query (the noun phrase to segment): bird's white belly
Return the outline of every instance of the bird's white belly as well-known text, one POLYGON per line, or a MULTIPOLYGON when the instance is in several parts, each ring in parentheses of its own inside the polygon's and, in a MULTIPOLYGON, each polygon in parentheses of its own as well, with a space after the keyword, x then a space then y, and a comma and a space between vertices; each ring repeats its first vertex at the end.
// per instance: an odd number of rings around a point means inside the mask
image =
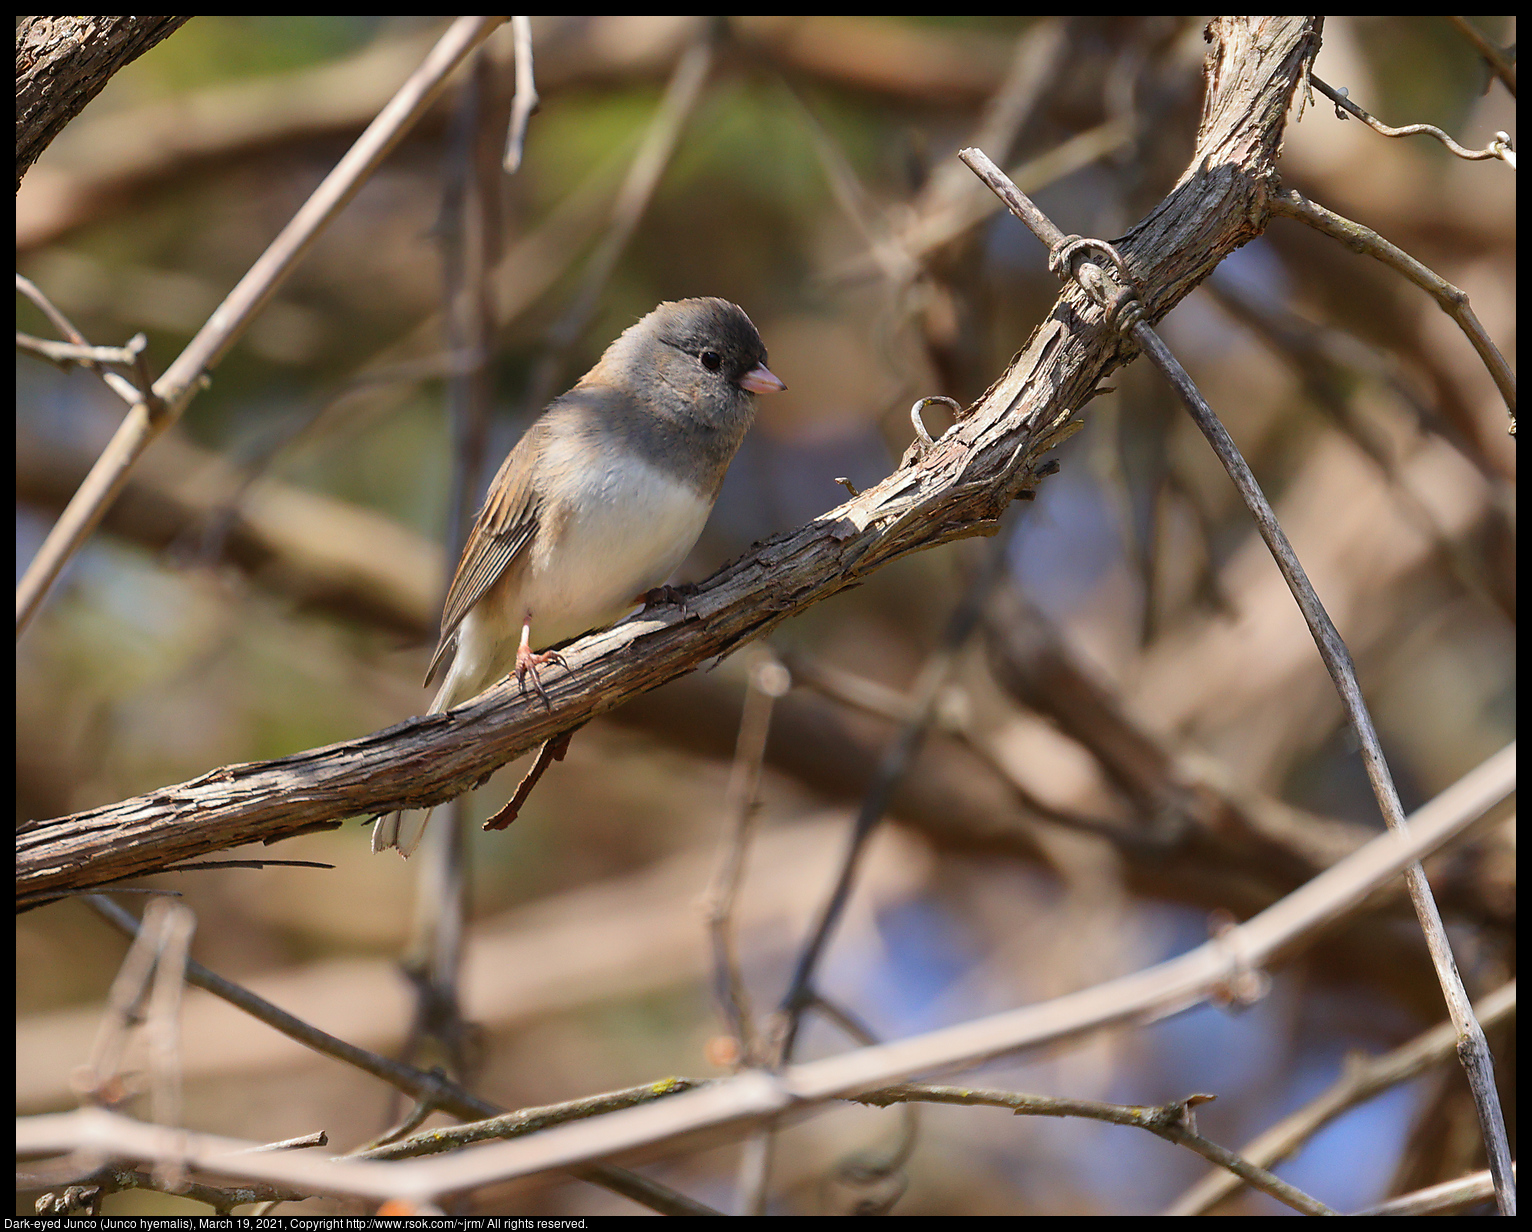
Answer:
POLYGON ((530 611, 533 648, 550 645, 591 629, 610 625, 635 606, 636 597, 665 581, 692 548, 709 515, 712 503, 689 486, 631 456, 600 470, 589 470, 574 499, 570 500, 556 536, 545 533, 556 519, 550 517, 534 543, 518 595, 506 597, 524 610, 506 614, 518 623, 530 611))

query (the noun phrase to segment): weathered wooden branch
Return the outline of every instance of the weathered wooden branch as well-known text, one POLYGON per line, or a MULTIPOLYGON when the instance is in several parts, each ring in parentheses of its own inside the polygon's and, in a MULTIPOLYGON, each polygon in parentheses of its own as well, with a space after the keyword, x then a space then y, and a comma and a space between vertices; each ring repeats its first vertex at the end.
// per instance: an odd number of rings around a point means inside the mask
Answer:
POLYGON ((26 16, 16 19, 17 188, 28 169, 64 127, 104 88, 117 71, 163 40, 190 19, 186 16, 26 16))
MULTIPOLYGON (((773 537, 715 574, 680 609, 662 607, 580 640, 565 650, 570 670, 544 673, 552 708, 506 684, 447 714, 419 717, 357 739, 265 762, 224 767, 194 780, 82 813, 20 825, 17 852, 18 907, 33 906, 65 891, 100 886, 251 841, 269 842, 406 806, 428 806, 466 791, 506 762, 550 737, 731 651, 904 555, 972 535, 990 534, 1013 497, 1036 486, 1042 454, 1060 442, 1102 378, 1137 354, 1072 283, 1005 372, 960 420, 929 448, 913 449, 888 479, 795 531, 773 537)), ((1150 321, 1162 318, 1230 253, 1262 232, 1269 215, 1268 198, 1281 187, 1275 166, 1289 103, 1319 42, 1317 19, 1219 18, 1210 25, 1206 100, 1194 160, 1172 190, 1148 217, 1116 244, 1139 286, 1150 321)))

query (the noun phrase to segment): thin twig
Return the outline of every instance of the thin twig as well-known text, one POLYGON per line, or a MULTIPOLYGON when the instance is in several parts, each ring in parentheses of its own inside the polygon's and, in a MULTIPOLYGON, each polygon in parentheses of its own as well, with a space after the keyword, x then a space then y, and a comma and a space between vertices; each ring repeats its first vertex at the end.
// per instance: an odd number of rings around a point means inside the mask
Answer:
POLYGON ((1386 125, 1349 100, 1344 90, 1336 90, 1311 73, 1309 79, 1312 85, 1333 102, 1339 110, 1361 120, 1375 131, 1386 137, 1397 138, 1423 134, 1435 137, 1444 144, 1449 151, 1460 158, 1473 161, 1505 158, 1504 143, 1498 139, 1482 150, 1474 150, 1463 147, 1437 126, 1421 123, 1396 128, 1386 125))
MULTIPOLYGON (((1065 140, 1054 147, 1014 166, 1010 173, 1015 181, 1038 191, 1125 147, 1133 141, 1133 130, 1125 120, 1111 119, 1065 140)), ((891 242, 897 243, 910 260, 923 262, 943 247, 964 236, 996 213, 1000 205, 976 194, 934 207, 929 214, 916 216, 899 229, 891 242)), ((828 285, 852 284, 883 270, 884 265, 870 252, 843 260, 820 276, 828 285)))
POLYGON ((1359 1216, 1415 1216, 1465 1213, 1462 1208, 1488 1200, 1495 1195, 1495 1183, 1489 1169, 1419 1190, 1354 1213, 1359 1216))
MULTIPOLYGON (((477 1098, 441 1074, 420 1070, 341 1040, 299 1019, 239 985, 221 977, 193 960, 186 963, 186 981, 219 997, 312 1050, 351 1065, 419 1099, 428 1099, 437 1107, 465 1119, 476 1119, 497 1114, 504 1110, 477 1098)), ((141 936, 141 927, 130 914, 104 896, 94 896, 86 900, 96 913, 130 938, 141 936)))
POLYGON ((225 869, 230 868, 253 869, 263 869, 271 867, 298 867, 329 870, 336 867, 331 863, 305 860, 261 859, 199 860, 187 863, 168 865, 155 871, 158 873, 198 871, 208 869, 225 869))
POLYGON ((483 822, 481 828, 485 831, 503 830, 515 821, 537 783, 554 761, 562 761, 566 755, 573 733, 585 725, 581 723, 547 739, 539 749, 532 765, 525 774, 510 798, 503 806, 483 822))
POLYGON ((1338 1213, 1270 1172, 1197 1133, 1192 1107, 1211 1098, 1195 1096, 1161 1106, 1126 1105, 995 1090, 909 1083, 862 1093, 854 1097, 859 1102, 880 1106, 916 1101, 972 1106, 990 1106, 1010 1109, 1014 1115, 1078 1117, 1145 1129, 1171 1143, 1184 1146, 1301 1213, 1312 1215, 1333 1215, 1338 1213))
POLYGON ((539 1107, 528 1107, 450 1127, 438 1128, 351 1153, 347 1158, 389 1160, 423 1157, 483 1142, 508 1140, 538 1132, 551 1126, 565 1124, 644 1104, 708 1085, 705 1081, 674 1077, 632 1087, 539 1107))
MULTIPOLYGON (((39 308, 69 344, 83 349, 84 354, 80 357, 70 356, 98 373, 103 381, 130 406, 147 397, 151 388, 150 383, 143 383, 138 387, 121 375, 101 366, 107 362, 141 362, 141 355, 123 360, 93 357, 88 352, 96 350, 64 313, 29 279, 19 273, 15 276, 17 289, 39 308)), ((127 352, 142 335, 140 333, 122 351, 127 352)))
MULTIPOLYGON (((915 1101, 900 1102, 902 1117, 899 1134, 892 1149, 881 1152, 862 1148, 836 1165, 835 1176, 844 1183, 866 1189, 880 1182, 895 1179, 895 1187, 878 1198, 860 1200, 854 1213, 860 1215, 885 1215, 908 1186, 903 1172, 918 1143, 920 1122, 919 1109, 915 1101)), ((862 1046, 876 1045, 879 1041, 868 1025, 846 1007, 817 993, 812 1008, 862 1046)))
POLYGON ((1473 311, 1466 293, 1449 283, 1427 267, 1371 230, 1310 201, 1293 188, 1270 196, 1272 213, 1298 220, 1338 240, 1353 252, 1373 257, 1400 273, 1427 292, 1458 325, 1478 353, 1505 401, 1514 428, 1516 405, 1516 381, 1508 363, 1489 337, 1473 311))
MULTIPOLYGON (((707 916, 713 951, 715 993, 737 1041, 737 1052, 745 1066, 758 1066, 767 1060, 757 1032, 737 953, 732 919, 753 828, 756 795, 775 701, 789 690, 793 681, 786 670, 774 657, 753 666, 736 744, 735 760, 727 794, 729 814, 734 820, 707 899, 707 916)), ((736 1214, 748 1216, 766 1215, 765 1202, 776 1137, 769 1126, 758 1129, 743 1143, 738 1168, 736 1214)))
POLYGON ((77 364, 89 367, 108 364, 135 365, 148 340, 141 332, 122 347, 72 343, 40 338, 17 331, 16 339, 18 349, 35 354, 60 365, 77 364))
MULTIPOLYGON (((901 219, 892 220, 870 236, 867 223, 857 214, 850 218, 868 241, 868 252, 843 263, 822 276, 830 283, 848 282, 877 270, 893 277, 896 291, 921 271, 932 253, 993 214, 998 205, 951 158, 943 158, 933 167, 928 180, 901 219)), ((1070 60, 1070 41, 1075 37, 1073 23, 1067 19, 1043 18, 1019 35, 1007 76, 987 102, 971 136, 971 144, 998 151, 1001 158, 1007 157, 1017 138, 1070 60)), ((1058 178, 1080 165, 1074 156, 1060 157, 1062 146, 1016 169, 1017 177, 1042 188, 1048 181, 1034 174, 1047 165, 1058 178)), ((849 166, 837 150, 827 162, 822 127, 810 114, 810 133, 839 203, 845 211, 844 190, 836 184, 837 168, 849 166)), ((1087 163, 1105 152, 1096 129, 1082 142, 1076 137, 1065 143, 1087 163)), ((1120 123, 1109 121, 1114 143, 1125 138, 1120 123)))
MULTIPOLYGON (((1384 819, 1393 832, 1406 827, 1402 807, 1356 676, 1350 653, 1320 601, 1267 500, 1229 434, 1173 355, 1144 319, 1132 285, 1119 285, 1109 296, 1108 314, 1145 352, 1175 388, 1235 484, 1301 610, 1361 746, 1364 765, 1384 819)), ((1473 1091, 1491 1167, 1497 1178, 1497 1199, 1503 1214, 1514 1214, 1515 1200, 1504 1120, 1493 1078, 1493 1061, 1479 1023, 1475 1019, 1426 876, 1417 862, 1406 870, 1406 882, 1459 1038, 1459 1053, 1473 1091)), ((1108 245, 1066 236, 979 150, 969 149, 959 155, 1050 250, 1050 262, 1062 275, 1079 278, 1100 305, 1109 295, 1100 287, 1110 273, 1085 255, 1100 252, 1116 257, 1108 245)), ((1288 195, 1307 206, 1295 192, 1288 195)), ((1124 276, 1119 262, 1115 273, 1124 276)))
POLYGON ((467 859, 461 800, 448 803, 421 852, 409 938, 399 965, 414 994, 413 1012, 403 1051, 405 1058, 417 1059, 426 1040, 433 1041, 455 1077, 466 1082, 472 1079, 482 1056, 479 1028, 467 1020, 461 1006, 460 981, 467 914, 467 859))
POLYGON ((713 978, 715 993, 727 1024, 737 1043, 738 1064, 751 1067, 762 1062, 748 994, 744 985, 735 936, 734 909, 742 883, 758 804, 758 789, 775 702, 791 688, 792 679, 785 667, 768 652, 751 666, 730 778, 725 797, 725 814, 730 823, 722 841, 722 853, 705 899, 705 913, 713 950, 713 978))
POLYGON ((784 77, 780 81, 809 140, 832 196, 844 217, 853 225, 867 249, 865 260, 878 270, 884 279, 896 286, 905 285, 919 269, 897 237, 890 235, 868 193, 861 183, 841 145, 833 139, 798 90, 784 77))
POLYGON ((152 1118, 162 1125, 179 1126, 181 1107, 180 1021, 181 997, 190 944, 196 925, 195 914, 182 903, 169 899, 155 899, 149 906, 164 914, 162 929, 163 946, 157 960, 153 986, 148 1001, 147 1029, 149 1037, 152 1076, 151 1103, 152 1118))
POLYGON ((540 99, 535 85, 534 74, 533 49, 529 17, 524 15, 511 17, 515 63, 515 91, 511 108, 503 166, 506 174, 515 174, 520 168, 530 118, 539 109, 540 99))
POLYGON ((262 1152, 307 1149, 329 1145, 328 1133, 321 1130, 287 1139, 264 1144, 251 1150, 262 1152))
MULTIPOLYGON (((104 1012, 88 1061, 76 1077, 81 1094, 91 1101, 110 1105, 120 1102, 126 1093, 117 1076, 129 1029, 141 1019, 141 1008, 158 955, 163 946, 164 909, 152 901, 146 909, 142 927, 135 925, 132 934, 133 942, 119 967, 110 987, 104 1012)), ((113 912, 127 913, 103 898, 113 912)), ((97 899, 87 900, 96 905, 97 899)))
MULTIPOLYGON (((1082 35, 1089 38, 1087 22, 1075 17, 1044 17, 1033 22, 1018 36, 1006 76, 986 103, 974 128, 970 144, 994 152, 1002 162, 1009 159, 1020 133, 1034 130, 1033 119, 1060 79, 1064 78, 1077 58, 1073 44, 1082 35)), ((945 151, 915 202, 908 235, 935 216, 962 205, 990 207, 989 198, 945 151)))
MULTIPOLYGON (((503 252, 500 163, 495 156, 496 136, 486 104, 492 94, 493 63, 482 47, 476 52, 453 113, 438 228, 443 270, 441 325, 446 352, 455 357, 447 381, 447 419, 451 429, 453 466, 443 554, 448 562, 457 560, 474 515, 486 468, 485 457, 493 406, 494 309, 489 273, 498 263, 503 252)), ((445 598, 449 577, 439 582, 445 598)))

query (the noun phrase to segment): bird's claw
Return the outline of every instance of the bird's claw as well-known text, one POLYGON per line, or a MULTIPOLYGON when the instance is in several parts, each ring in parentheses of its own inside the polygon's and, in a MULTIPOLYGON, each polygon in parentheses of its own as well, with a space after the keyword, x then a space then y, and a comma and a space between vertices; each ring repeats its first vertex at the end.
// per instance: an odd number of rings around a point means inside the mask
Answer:
POLYGON ((561 654, 555 651, 535 653, 524 648, 518 652, 516 659, 515 672, 519 687, 525 692, 526 678, 530 674, 534 690, 551 713, 552 708, 550 699, 540 679, 538 668, 549 662, 556 663, 567 670, 567 662, 561 654))

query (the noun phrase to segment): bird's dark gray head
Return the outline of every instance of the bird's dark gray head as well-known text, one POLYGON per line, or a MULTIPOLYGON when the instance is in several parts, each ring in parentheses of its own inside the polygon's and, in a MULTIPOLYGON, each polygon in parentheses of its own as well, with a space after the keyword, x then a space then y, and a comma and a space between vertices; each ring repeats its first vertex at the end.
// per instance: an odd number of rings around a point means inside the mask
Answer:
POLYGON ((707 372, 736 385, 752 370, 767 363, 767 350, 757 330, 743 310, 730 302, 714 296, 662 303, 645 321, 653 323, 655 336, 666 346, 693 359, 707 372))
POLYGON ((766 367, 766 346, 744 310, 724 299, 705 297, 663 303, 616 339, 586 380, 621 382, 662 417, 681 418, 696 426, 742 437, 755 413, 752 395, 786 388, 766 367))
POLYGON ((754 394, 779 391, 786 386, 766 367, 766 347, 744 310, 726 300, 709 297, 663 303, 617 338, 569 396, 606 401, 625 412, 602 414, 600 431, 624 437, 626 448, 679 475, 712 499, 728 464, 754 419, 754 394))

